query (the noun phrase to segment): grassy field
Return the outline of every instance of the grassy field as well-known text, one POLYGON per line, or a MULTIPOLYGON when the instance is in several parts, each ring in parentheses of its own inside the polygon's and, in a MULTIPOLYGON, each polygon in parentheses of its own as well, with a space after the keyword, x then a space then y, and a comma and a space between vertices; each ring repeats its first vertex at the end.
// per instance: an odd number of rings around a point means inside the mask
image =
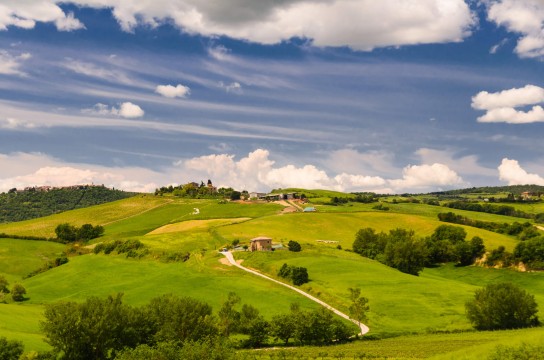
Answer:
MULTIPOLYGON (((474 333, 431 335, 437 331, 468 331, 471 327, 464 315, 464 303, 473 296, 474 290, 490 282, 513 281, 534 294, 538 302, 544 305, 544 273, 524 273, 475 267, 458 268, 450 265, 424 270, 419 277, 408 275, 348 251, 358 230, 367 226, 383 232, 399 227, 413 229, 418 236, 428 236, 441 224, 436 215, 440 212, 452 211, 477 220, 503 222, 524 220, 481 213, 468 212, 421 204, 384 204, 391 209, 385 212, 371 209, 376 205, 355 203, 342 206, 319 205, 319 212, 282 214, 282 206, 273 203, 219 202, 215 200, 190 200, 171 197, 138 196, 133 198, 29 221, 0 225, 0 232, 20 235, 51 236, 57 224, 67 222, 77 225, 88 223, 105 225, 105 235, 93 242, 129 239, 138 239, 149 248, 152 256, 142 259, 128 259, 121 255, 87 255, 71 257, 69 263, 23 281, 29 299, 21 305, 0 304, 0 335, 23 340, 28 349, 46 349, 47 345, 42 343, 38 325, 44 305, 59 300, 81 301, 90 296, 105 296, 123 291, 126 304, 142 305, 158 294, 169 293, 193 297, 209 302, 216 311, 232 290, 246 302, 256 306, 266 318, 288 311, 289 303, 296 302, 306 309, 314 309, 317 305, 289 290, 221 263, 222 256, 215 251, 237 239, 243 243, 256 236, 270 236, 276 242, 300 241, 303 252, 276 251, 269 253, 236 252, 236 257, 244 260, 244 265, 274 276, 283 263, 307 267, 311 281, 302 288, 319 298, 346 312, 349 306, 348 287, 359 287, 370 302, 369 326, 373 337, 382 339, 314 350, 333 355, 404 358, 430 357, 452 351, 464 351, 472 346, 486 346, 492 343, 490 333, 474 333), (163 262, 161 254, 190 252, 188 262, 163 262), (325 244, 315 240, 332 240, 338 243, 325 244), (421 335, 385 338, 414 333, 421 335)), ((62 252, 65 245, 50 242, 0 239, 0 272, 11 281, 20 281, 22 277, 62 252)), ((515 238, 465 226, 469 238, 480 235, 489 250, 502 245, 511 251, 517 242, 515 238)), ((320 199, 342 194, 312 190, 303 192, 320 199)))
POLYGON ((6 239, 0 238, 0 275, 4 275, 10 283, 20 280, 26 275, 32 271, 40 268, 43 264, 56 258, 64 251, 65 245, 52 242, 6 239))
MULTIPOLYGON (((436 219, 418 215, 383 212, 359 212, 357 213, 296 213, 264 217, 251 221, 224 227, 218 229, 218 233, 228 239, 238 239, 246 241, 257 236, 267 236, 272 237, 273 241, 286 243, 290 240, 295 240, 303 243, 316 244, 316 240, 327 240, 338 241, 343 248, 351 248, 356 232, 362 228, 370 227, 380 231, 387 231, 397 228, 404 228, 413 229, 418 236, 430 236, 437 227, 444 224, 436 219)), ((467 226, 463 226, 467 232, 469 239, 476 235, 484 239, 486 247, 490 249, 502 245, 510 251, 516 246, 517 240, 511 237, 467 226)))

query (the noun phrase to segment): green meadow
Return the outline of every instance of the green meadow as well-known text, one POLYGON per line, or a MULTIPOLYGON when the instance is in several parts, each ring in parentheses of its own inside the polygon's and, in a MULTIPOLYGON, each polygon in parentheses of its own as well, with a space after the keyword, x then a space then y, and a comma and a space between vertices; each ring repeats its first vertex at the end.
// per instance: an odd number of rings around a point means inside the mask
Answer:
MULTIPOLYGON (((282 205, 262 202, 220 202, 216 200, 194 200, 145 195, 28 221, 0 225, 0 232, 17 235, 54 236, 54 227, 63 222, 79 225, 87 223, 104 225, 106 234, 90 243, 137 239, 149 249, 149 255, 139 259, 114 254, 91 254, 70 256, 67 264, 23 280, 24 276, 66 251, 66 245, 42 241, 0 239, 0 273, 11 282, 21 282, 27 290, 27 302, 0 304, 0 336, 23 340, 27 350, 43 350, 49 347, 42 340, 39 324, 44 305, 60 300, 81 301, 90 296, 105 296, 121 292, 126 303, 134 305, 146 304, 153 297, 166 293, 195 297, 210 303, 216 312, 231 290, 257 308, 268 319, 277 314, 287 312, 291 303, 297 303, 306 309, 315 309, 318 305, 288 289, 227 265, 217 250, 237 240, 243 245, 256 236, 272 236, 274 243, 286 244, 291 239, 302 244, 303 252, 295 253, 283 249, 272 252, 236 252, 234 256, 246 266, 275 277, 282 264, 307 267, 311 279, 302 289, 347 313, 350 304, 348 288, 358 287, 370 302, 369 325, 371 331, 367 340, 326 348, 282 349, 269 352, 270 356, 283 352, 295 359, 302 350, 323 358, 424 358, 459 353, 462 357, 469 348, 488 353, 499 339, 536 338, 542 335, 542 328, 515 332, 482 333, 473 331, 465 316, 464 304, 480 286, 499 281, 513 281, 534 294, 541 307, 540 317, 544 318, 544 272, 523 273, 508 269, 490 269, 476 266, 462 267, 447 265, 424 270, 419 276, 408 275, 350 251, 357 230, 368 226, 382 232, 397 228, 413 229, 418 236, 429 236, 439 224, 437 213, 451 211, 478 220, 510 223, 521 219, 420 204, 388 203, 389 211, 371 209, 377 204, 350 203, 339 206, 319 205, 316 213, 282 213, 282 205), (189 253, 188 261, 166 262, 164 256, 172 253, 189 253)), ((469 238, 480 235, 488 249, 504 246, 511 251, 517 243, 517 238, 464 226, 469 238)), ((311 190, 305 192, 315 199, 327 199, 340 193, 311 190)))

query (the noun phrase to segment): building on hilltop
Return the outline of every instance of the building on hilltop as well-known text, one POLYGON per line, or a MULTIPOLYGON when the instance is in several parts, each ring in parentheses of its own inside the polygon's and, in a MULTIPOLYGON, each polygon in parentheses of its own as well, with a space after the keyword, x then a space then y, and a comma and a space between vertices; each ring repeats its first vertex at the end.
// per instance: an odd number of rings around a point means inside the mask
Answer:
POLYGON ((272 239, 267 237, 257 237, 255 238, 250 240, 251 245, 250 247, 250 251, 271 251, 272 249, 272 239))

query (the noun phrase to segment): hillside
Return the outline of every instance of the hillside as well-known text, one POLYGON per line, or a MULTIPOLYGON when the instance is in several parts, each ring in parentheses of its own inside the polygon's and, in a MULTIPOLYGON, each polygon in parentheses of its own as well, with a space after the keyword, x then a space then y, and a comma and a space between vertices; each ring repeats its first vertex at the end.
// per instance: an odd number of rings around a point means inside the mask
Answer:
MULTIPOLYGON (((248 245, 250 239, 260 236, 272 237, 274 244, 283 244, 285 249, 271 252, 234 251, 235 259, 278 280, 278 270, 284 264, 307 268, 310 279, 301 289, 347 313, 350 305, 348 288, 360 288, 371 304, 368 319, 371 341, 358 341, 345 345, 304 350, 324 358, 410 358, 445 357, 472 349, 479 355, 490 353, 500 339, 508 339, 513 345, 524 339, 538 341, 542 338, 543 328, 492 335, 473 331, 465 315, 464 305, 481 286, 498 281, 514 282, 532 294, 540 306, 544 305, 544 272, 519 272, 512 269, 495 269, 477 266, 458 267, 451 263, 423 269, 419 276, 408 275, 374 260, 363 257, 351 251, 356 231, 367 226, 385 232, 399 227, 412 230, 420 237, 431 235, 436 227, 443 224, 437 217, 439 212, 449 211, 472 219, 512 224, 521 219, 508 216, 448 208, 417 202, 403 202, 401 197, 380 197, 379 202, 365 203, 352 202, 333 204, 331 198, 342 197, 342 193, 301 190, 308 194, 309 205, 318 208, 316 213, 284 212, 284 205, 259 201, 224 202, 212 199, 188 199, 171 196, 145 195, 25 221, 0 224, 0 233, 51 237, 57 224, 67 222, 78 226, 88 223, 105 226, 105 235, 88 243, 73 246, 37 241, 0 239, 0 275, 6 277, 10 283, 21 282, 27 290, 27 301, 20 305, 14 303, 0 304, 0 336, 22 340, 27 348, 41 351, 51 349, 43 340, 39 324, 44 306, 60 300, 82 302, 90 296, 104 297, 120 292, 124 293, 123 301, 131 305, 143 305, 157 295, 168 293, 195 298, 210 303, 215 315, 231 291, 239 295, 243 303, 250 303, 269 321, 275 316, 289 311, 290 303, 298 303, 303 310, 314 310, 319 306, 294 292, 225 264, 217 250, 237 244, 248 245), (131 253, 112 250, 110 254, 92 249, 128 241, 141 243, 145 247, 131 253), (69 262, 29 278, 24 277, 63 252, 69 254, 69 262), (297 253, 285 250, 290 239, 301 243, 302 251, 297 253)), ((516 237, 462 225, 469 237, 480 236, 488 250, 503 246, 511 252, 520 241, 516 237)), ((301 358, 301 349, 271 350, 270 356, 279 356, 285 350, 286 358, 301 358)), ((540 211, 540 207, 526 207, 525 211, 540 211)), ((271 338, 269 345, 278 346, 271 338)))
POLYGON ((27 220, 42 217, 67 211, 92 206, 123 199, 133 196, 137 194, 119 190, 111 189, 101 186, 95 186, 83 185, 73 187, 45 189, 35 188, 31 188, 19 191, 12 189, 7 193, 0 193, 0 223, 4 223, 27 220))

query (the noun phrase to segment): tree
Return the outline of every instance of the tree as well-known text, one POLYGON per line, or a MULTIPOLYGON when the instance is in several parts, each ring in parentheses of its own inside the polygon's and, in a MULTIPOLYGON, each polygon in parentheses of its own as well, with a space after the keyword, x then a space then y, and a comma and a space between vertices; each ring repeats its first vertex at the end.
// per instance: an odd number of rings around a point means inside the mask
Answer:
POLYGON ((291 272, 291 278, 293 282, 293 284, 299 286, 305 283, 309 282, 309 278, 308 273, 306 268, 302 267, 292 267, 291 272))
POLYGON ((296 252, 300 252, 302 250, 301 246, 298 242, 291 240, 288 243, 288 247, 289 251, 296 252))
POLYGON ((241 198, 241 192, 237 191, 232 191, 230 196, 230 200, 236 201, 234 200, 240 200, 241 198))
POLYGON ((290 338, 293 338, 295 332, 296 326, 296 322, 295 317, 291 314, 281 314, 273 317, 270 324, 270 330, 271 334, 276 340, 278 339, 283 340, 286 346, 290 338))
POLYGON ((361 297, 361 292, 360 288, 347 288, 350 292, 350 296, 351 304, 349 308, 350 314, 354 319, 358 321, 359 327, 360 328, 362 321, 366 321, 367 319, 366 313, 369 311, 368 299, 364 297, 361 297))
POLYGON ((68 242, 75 241, 77 237, 77 229, 73 226, 67 223, 62 223, 64 224, 59 224, 55 229, 55 231, 57 238, 68 242))
POLYGON ((447 240, 454 244, 464 241, 467 235, 463 227, 448 225, 439 225, 435 230, 431 237, 434 241, 443 240, 447 240))
POLYGON ((423 242, 416 239, 414 231, 402 229, 395 229, 390 231, 389 238, 384 253, 384 263, 389 266, 397 269, 407 274, 416 275, 423 269, 426 261, 426 252, 423 242))
POLYGON ((223 304, 218 313, 219 317, 220 327, 222 331, 223 335, 228 336, 238 327, 240 319, 241 314, 234 308, 241 300, 239 296, 233 292, 229 292, 227 300, 223 304))
POLYGON ((353 251, 361 255, 369 258, 374 259, 385 251, 386 240, 382 234, 376 234, 374 229, 370 228, 365 228, 359 230, 356 235, 355 240, 352 246, 353 251))
POLYGON ((468 319, 476 329, 481 330, 512 329, 534 326, 539 324, 537 315, 538 307, 533 295, 529 294, 518 286, 511 283, 488 284, 484 289, 476 290, 475 295, 473 300, 467 302, 465 306, 468 319))
POLYGON ((11 292, 12 299, 17 302, 20 302, 24 300, 24 295, 26 294, 26 290, 23 286, 23 285, 17 283, 13 285, 11 292))
POLYGON ((5 277, 1 275, 0 276, 0 293, 6 294, 9 293, 9 288, 8 290, 9 283, 5 277))
POLYGON ((24 351, 24 347, 22 342, 15 340, 9 340, 4 337, 0 337, 0 360, 18 360, 21 355, 22 355, 24 351))

